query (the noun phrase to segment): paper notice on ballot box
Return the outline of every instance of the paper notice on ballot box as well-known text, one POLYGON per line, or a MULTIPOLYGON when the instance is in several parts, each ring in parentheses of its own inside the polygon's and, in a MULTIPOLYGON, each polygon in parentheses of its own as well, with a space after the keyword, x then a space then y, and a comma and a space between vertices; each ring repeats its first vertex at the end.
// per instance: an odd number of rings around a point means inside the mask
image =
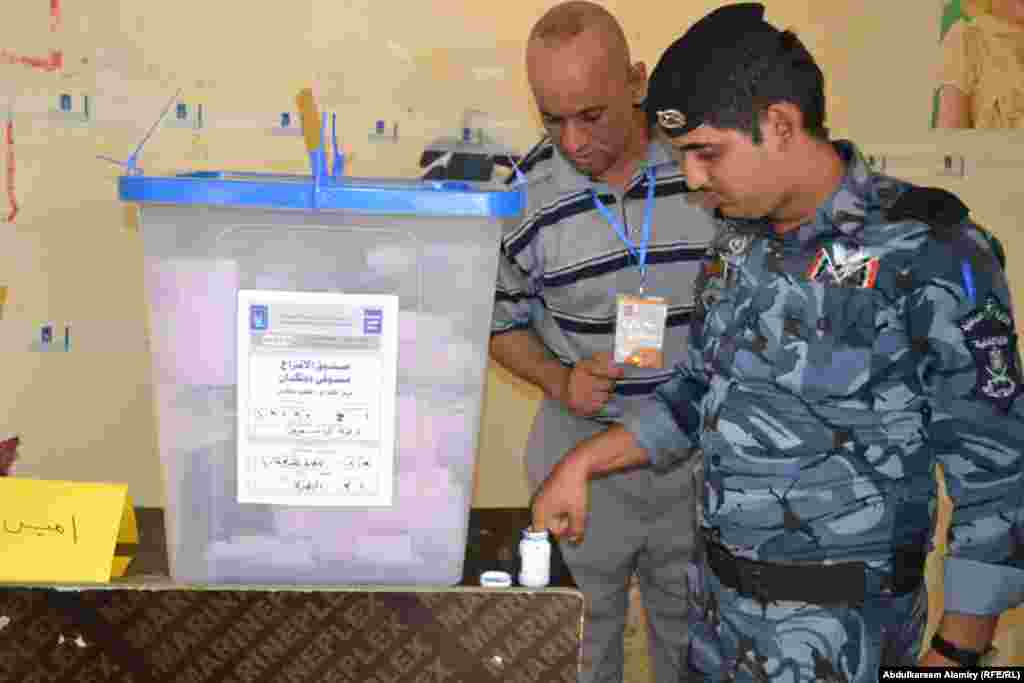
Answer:
POLYGON ((398 331, 398 297, 393 295, 350 295, 323 293, 240 290, 238 310, 238 502, 285 505, 382 506, 392 505, 393 489, 398 331))

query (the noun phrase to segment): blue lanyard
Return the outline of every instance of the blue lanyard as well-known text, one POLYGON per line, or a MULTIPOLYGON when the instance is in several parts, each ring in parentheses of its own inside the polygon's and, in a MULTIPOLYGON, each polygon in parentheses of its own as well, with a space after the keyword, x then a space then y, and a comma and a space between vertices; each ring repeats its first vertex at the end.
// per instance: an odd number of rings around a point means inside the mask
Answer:
POLYGON ((637 261, 641 276, 641 293, 646 282, 647 267, 646 263, 648 246, 650 238, 655 184, 655 175, 652 168, 648 167, 645 173, 647 181, 647 191, 644 212, 644 217, 641 234, 641 240, 638 245, 630 240, 622 224, 618 219, 599 198, 597 192, 591 189, 591 193, 596 207, 612 227, 629 252, 637 261))

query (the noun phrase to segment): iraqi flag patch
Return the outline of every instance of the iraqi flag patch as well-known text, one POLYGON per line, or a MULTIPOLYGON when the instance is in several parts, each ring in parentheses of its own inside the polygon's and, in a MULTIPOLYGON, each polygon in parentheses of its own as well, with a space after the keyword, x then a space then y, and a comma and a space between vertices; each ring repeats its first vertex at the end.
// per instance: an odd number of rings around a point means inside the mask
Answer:
POLYGON ((839 243, 833 243, 831 251, 825 247, 820 247, 806 274, 807 280, 841 286, 863 288, 874 288, 879 270, 879 259, 868 255, 861 249, 852 250, 845 248, 839 243))

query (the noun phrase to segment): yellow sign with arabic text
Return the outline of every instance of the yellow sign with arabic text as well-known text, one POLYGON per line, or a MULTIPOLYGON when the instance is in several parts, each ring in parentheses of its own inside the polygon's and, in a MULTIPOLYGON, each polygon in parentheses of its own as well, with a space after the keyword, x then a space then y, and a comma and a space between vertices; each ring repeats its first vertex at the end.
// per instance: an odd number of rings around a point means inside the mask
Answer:
POLYGON ((139 543, 134 512, 126 485, 11 478, 0 478, 0 582, 41 583, 106 583, 113 577, 123 576, 132 557, 123 552, 125 546, 139 543))

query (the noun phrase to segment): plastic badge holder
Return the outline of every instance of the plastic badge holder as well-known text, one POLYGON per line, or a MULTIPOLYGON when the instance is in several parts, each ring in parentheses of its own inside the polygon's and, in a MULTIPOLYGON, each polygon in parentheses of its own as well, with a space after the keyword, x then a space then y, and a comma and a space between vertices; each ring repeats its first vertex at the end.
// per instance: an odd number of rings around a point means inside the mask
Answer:
POLYGON ((462 577, 501 225, 518 219, 523 209, 523 192, 476 185, 344 177, 324 173, 325 164, 315 158, 313 176, 219 171, 148 177, 134 166, 135 157, 119 184, 120 199, 140 205, 161 458, 165 473, 169 551, 173 579, 187 583, 379 584, 455 585, 462 577), (398 328, 393 477, 377 483, 391 492, 390 504, 369 506, 355 504, 307 506, 239 503, 236 320, 239 290, 397 297, 398 328))

